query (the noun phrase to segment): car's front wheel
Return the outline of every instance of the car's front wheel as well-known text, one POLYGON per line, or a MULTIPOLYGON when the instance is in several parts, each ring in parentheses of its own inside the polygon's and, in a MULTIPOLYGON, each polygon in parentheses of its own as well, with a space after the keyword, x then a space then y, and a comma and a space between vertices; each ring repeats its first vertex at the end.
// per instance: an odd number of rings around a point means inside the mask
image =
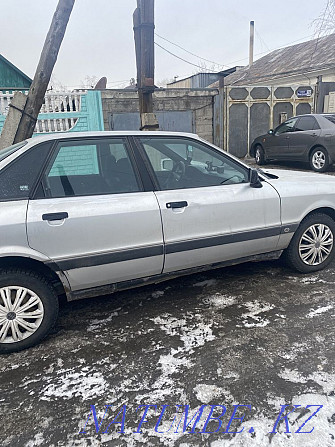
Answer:
POLYGON ((255 149, 255 160, 258 165, 264 165, 266 162, 264 150, 260 145, 257 145, 255 149))
POLYGON ((294 235, 288 248, 285 253, 286 260, 289 265, 300 272, 305 273, 314 272, 323 269, 333 260, 335 253, 334 239, 335 235, 335 223, 333 219, 327 215, 320 213, 315 213, 305 218, 301 223, 294 235))
POLYGON ((57 318, 59 305, 57 296, 52 286, 41 276, 31 271, 12 269, 0 272, 0 353, 5 353, 16 352, 35 345, 48 335, 57 318))
POLYGON ((311 152, 310 157, 310 165, 311 169, 317 172, 325 172, 328 168, 330 163, 329 162, 329 157, 326 149, 322 147, 317 147, 311 152))

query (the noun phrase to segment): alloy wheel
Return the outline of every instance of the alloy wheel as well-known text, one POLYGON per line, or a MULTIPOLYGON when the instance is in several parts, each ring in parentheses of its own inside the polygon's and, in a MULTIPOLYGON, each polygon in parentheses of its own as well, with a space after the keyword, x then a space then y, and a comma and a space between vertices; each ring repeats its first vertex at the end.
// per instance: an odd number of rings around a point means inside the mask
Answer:
POLYGON ((313 154, 312 159, 312 163, 315 169, 319 170, 323 168, 325 166, 326 162, 326 156, 324 152, 322 151, 317 151, 313 154))

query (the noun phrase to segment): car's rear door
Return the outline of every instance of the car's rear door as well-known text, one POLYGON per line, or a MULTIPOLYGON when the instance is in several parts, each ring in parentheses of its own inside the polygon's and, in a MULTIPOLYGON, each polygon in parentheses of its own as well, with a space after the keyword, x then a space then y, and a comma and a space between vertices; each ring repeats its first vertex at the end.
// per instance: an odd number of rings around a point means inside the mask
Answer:
POLYGON ((142 149, 152 168, 152 173, 156 176, 159 189, 156 193, 162 216, 166 257, 163 271, 170 272, 235 259, 239 259, 259 253, 269 252, 276 249, 280 231, 280 199, 274 188, 264 181, 262 188, 251 188, 248 181, 249 169, 224 154, 197 140, 184 137, 145 137, 139 138, 142 149))
POLYGON ((320 135, 321 131, 320 127, 317 122, 314 116, 301 116, 295 126, 294 132, 290 134, 289 145, 289 155, 290 159, 295 160, 308 160, 308 154, 309 150, 316 143, 320 135))
POLYGON ((136 165, 134 155, 125 138, 73 139, 59 140, 41 181, 44 191, 39 190, 39 196, 28 203, 27 228, 29 245, 50 258, 61 270, 66 272, 73 290, 92 288, 106 284, 125 281, 161 273, 163 265, 163 241, 160 211, 154 192, 143 185, 143 179, 136 165))

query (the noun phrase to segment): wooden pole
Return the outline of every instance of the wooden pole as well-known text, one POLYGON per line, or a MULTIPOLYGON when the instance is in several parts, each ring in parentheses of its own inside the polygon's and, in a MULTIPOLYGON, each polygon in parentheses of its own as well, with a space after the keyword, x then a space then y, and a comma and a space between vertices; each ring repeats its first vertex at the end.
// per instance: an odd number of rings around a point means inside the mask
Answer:
POLYGON ((56 10, 54 14, 50 28, 46 38, 33 81, 30 88, 24 110, 14 138, 14 143, 19 142, 31 137, 33 134, 37 118, 40 111, 53 69, 57 59, 59 51, 74 4, 76 0, 59 0, 56 10))
POLYGON ((159 128, 158 123, 153 111, 154 74, 154 0, 137 0, 137 7, 133 15, 137 70, 137 83, 139 98, 139 102, 141 121, 141 130, 154 130, 159 128))

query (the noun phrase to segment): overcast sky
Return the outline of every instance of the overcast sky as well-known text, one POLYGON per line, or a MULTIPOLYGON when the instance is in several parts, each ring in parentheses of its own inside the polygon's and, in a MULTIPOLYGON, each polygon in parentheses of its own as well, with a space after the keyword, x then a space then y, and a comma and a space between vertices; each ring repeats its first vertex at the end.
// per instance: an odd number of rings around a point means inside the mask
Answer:
MULTIPOLYGON (((265 0, 155 0, 156 33, 165 38, 204 58, 226 66, 245 65, 248 61, 249 21, 254 19, 256 29, 255 54, 265 53, 293 42, 308 40, 314 36, 311 23, 324 9, 326 0, 282 0, 281 2, 265 0)), ((108 88, 127 86, 129 79, 136 76, 135 56, 132 23, 132 16, 137 0, 76 0, 67 30, 54 71, 55 81, 72 88, 81 86, 86 76, 108 77, 108 88)), ((44 41, 58 0, 1 0, 0 53, 29 76, 33 77, 44 41)), ((191 75, 196 72, 197 68, 173 57, 160 48, 156 47, 156 81, 191 75)), ((202 61, 156 36, 157 43, 179 56, 197 65, 202 61)), ((208 68, 213 68, 211 63, 206 63, 208 68)), ((228 68, 215 66, 216 69, 228 68)))

